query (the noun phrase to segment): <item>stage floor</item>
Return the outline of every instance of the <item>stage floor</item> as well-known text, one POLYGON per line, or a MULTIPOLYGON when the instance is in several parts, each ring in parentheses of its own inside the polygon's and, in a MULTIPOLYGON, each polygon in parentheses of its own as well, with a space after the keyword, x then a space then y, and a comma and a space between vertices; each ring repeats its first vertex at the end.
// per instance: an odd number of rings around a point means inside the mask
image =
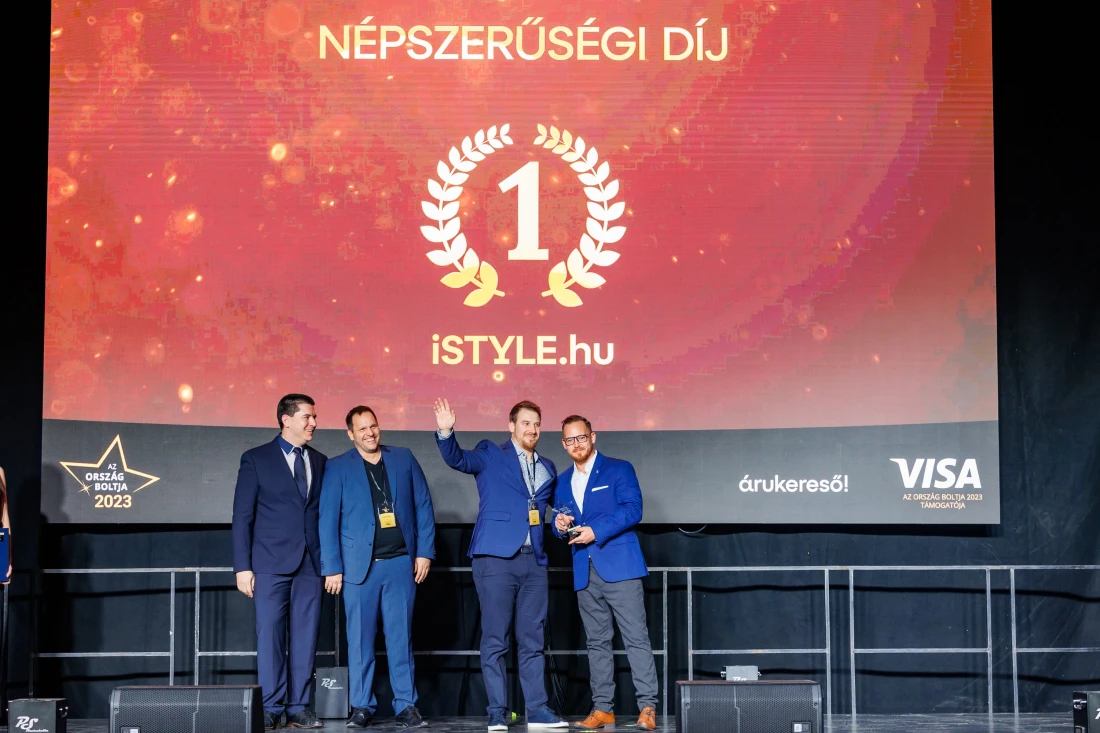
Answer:
MULTIPOLYGON (((1027 714, 1016 717, 1011 714, 999 714, 992 717, 985 715, 910 715, 898 716, 860 715, 854 725, 849 716, 833 715, 833 729, 827 733, 988 733, 1072 733, 1073 727, 1069 712, 1063 715, 1043 715, 1027 714)), ((482 718, 438 718, 429 720, 431 730, 441 733, 473 733, 486 730, 486 720, 482 718)), ((71 720, 67 727, 68 733, 107 733, 108 727, 106 720, 71 720)), ((668 717, 658 729, 662 733, 675 733, 675 717, 668 717)), ((325 729, 332 731, 346 730, 341 721, 326 721, 325 729)), ((381 721, 372 728, 391 731, 394 727, 392 721, 381 721)), ((619 725, 620 730, 638 730, 632 726, 619 725)), ((523 725, 513 727, 518 731, 526 730, 523 725)))

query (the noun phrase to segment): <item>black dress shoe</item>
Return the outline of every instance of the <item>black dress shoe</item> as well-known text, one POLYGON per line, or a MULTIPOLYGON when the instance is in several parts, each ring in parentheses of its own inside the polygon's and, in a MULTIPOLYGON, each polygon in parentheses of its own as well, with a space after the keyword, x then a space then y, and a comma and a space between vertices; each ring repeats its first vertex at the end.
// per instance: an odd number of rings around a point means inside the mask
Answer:
POLYGON ((424 721, 418 710, 413 706, 408 706, 401 711, 396 717, 396 728, 414 728, 427 727, 428 724, 424 721))
POLYGON ((288 715, 286 728, 324 728, 323 724, 318 720, 313 712, 309 710, 304 710, 297 713, 288 715))
POLYGON ((281 714, 276 714, 265 711, 263 714, 264 726, 264 730, 273 730, 279 727, 281 716, 281 714))
POLYGON ((350 728, 366 728, 371 726, 373 722, 372 718, 372 714, 367 708, 355 708, 345 727, 350 728))

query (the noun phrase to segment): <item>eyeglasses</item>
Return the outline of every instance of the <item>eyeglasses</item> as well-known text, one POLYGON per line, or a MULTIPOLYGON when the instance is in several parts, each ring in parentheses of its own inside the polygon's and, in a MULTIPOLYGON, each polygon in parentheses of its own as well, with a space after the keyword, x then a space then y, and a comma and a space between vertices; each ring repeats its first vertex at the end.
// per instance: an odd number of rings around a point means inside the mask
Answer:
POLYGON ((583 444, 588 442, 591 433, 564 438, 563 439, 564 445, 569 446, 575 443, 583 444))

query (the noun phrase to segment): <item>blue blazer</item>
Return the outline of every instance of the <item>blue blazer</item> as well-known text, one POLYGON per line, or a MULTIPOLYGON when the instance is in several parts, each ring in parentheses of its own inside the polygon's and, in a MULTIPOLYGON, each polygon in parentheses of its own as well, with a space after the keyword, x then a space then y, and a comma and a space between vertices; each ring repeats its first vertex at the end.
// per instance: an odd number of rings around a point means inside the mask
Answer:
POLYGON ((301 563, 304 554, 308 554, 316 573, 320 573, 320 546, 318 536, 318 507, 325 473, 326 457, 310 446, 306 452, 310 462, 311 483, 307 501, 303 500, 277 439, 269 443, 247 451, 242 456, 234 496, 232 525, 233 567, 235 572, 246 570, 266 574, 293 574, 301 563))
MULTIPOLYGON (((571 545, 573 552, 574 587, 578 592, 588 585, 588 563, 590 559, 602 579, 609 582, 645 577, 648 572, 638 539, 632 528, 641 521, 643 510, 642 496, 634 468, 628 461, 608 457, 598 450, 583 499, 583 512, 577 507, 572 491, 571 482, 575 469, 572 465, 560 475, 555 493, 555 507, 568 507, 572 510, 575 524, 591 527, 596 539, 588 545, 571 545)), ((555 535, 562 536, 553 524, 555 535)))
MULTIPOLYGON (((530 530, 532 544, 538 565, 547 565, 542 527, 530 527, 528 509, 530 494, 516 454, 516 449, 511 440, 499 445, 487 440, 482 441, 472 450, 460 449, 453 430, 447 438, 440 440, 436 432, 437 443, 446 465, 462 472, 475 475, 479 498, 479 508, 468 555, 486 555, 509 558, 521 549, 530 530)), ((545 514, 545 510, 552 496, 557 473, 553 462, 540 455, 540 460, 551 477, 536 490, 535 497, 540 517, 545 514)))
MULTIPOLYGON (((345 453, 330 460, 326 469, 321 495, 319 515, 322 575, 343 574, 345 582, 360 584, 364 582, 372 564, 376 514, 362 457, 354 447, 345 453)), ((397 525, 401 531, 410 556, 432 559, 434 555, 435 522, 433 504, 423 471, 409 449, 383 445, 381 449, 393 499, 397 525)))

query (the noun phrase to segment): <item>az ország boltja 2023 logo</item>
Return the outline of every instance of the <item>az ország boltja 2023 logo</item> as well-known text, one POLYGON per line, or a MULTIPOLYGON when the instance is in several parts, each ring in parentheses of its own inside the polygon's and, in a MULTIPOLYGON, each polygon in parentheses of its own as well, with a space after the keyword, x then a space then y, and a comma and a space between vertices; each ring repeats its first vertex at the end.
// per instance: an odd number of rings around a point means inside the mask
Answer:
POLYGON ((80 491, 94 497, 94 508, 130 509, 133 504, 133 495, 161 479, 160 478, 134 469, 128 464, 120 435, 116 435, 97 462, 60 461, 60 465, 80 484, 80 491), (107 461, 117 448, 118 462, 107 461), (132 476, 141 480, 135 487, 131 487, 132 476))

